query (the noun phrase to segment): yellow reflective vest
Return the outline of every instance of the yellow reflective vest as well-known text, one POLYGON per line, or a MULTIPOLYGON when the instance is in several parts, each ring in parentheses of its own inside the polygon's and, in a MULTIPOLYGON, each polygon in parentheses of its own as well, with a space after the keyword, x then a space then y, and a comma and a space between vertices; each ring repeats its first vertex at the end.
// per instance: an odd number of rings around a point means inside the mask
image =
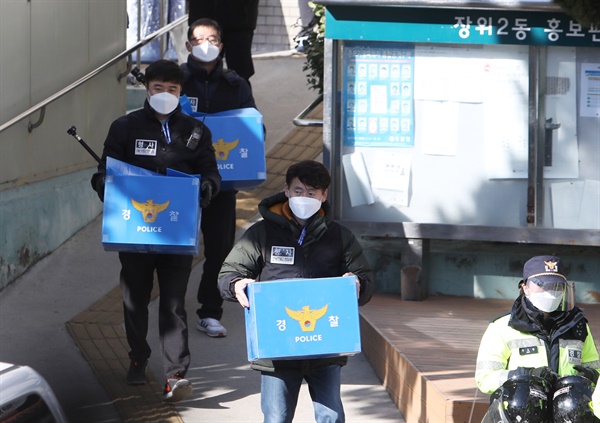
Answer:
MULTIPOLYGON (((505 382, 508 378, 509 371, 522 367, 534 368, 548 366, 552 368, 561 376, 573 375, 578 373, 572 366, 580 364, 600 371, 600 359, 589 327, 582 314, 577 323, 573 322, 565 339, 559 336, 552 340, 545 340, 543 336, 524 332, 515 329, 509 325, 511 314, 507 314, 490 323, 482 338, 477 358, 475 378, 478 387, 483 393, 491 394, 505 382), (547 349, 558 343, 558 368, 550 363, 552 352, 547 349), (581 332, 587 329, 587 335, 581 332)), ((593 408, 600 412, 600 392, 596 389, 594 402, 599 403, 593 408)))
POLYGON ((595 390, 592 396, 592 406, 594 413, 594 415, 598 418, 600 418, 600 380, 599 382, 596 386, 595 390))

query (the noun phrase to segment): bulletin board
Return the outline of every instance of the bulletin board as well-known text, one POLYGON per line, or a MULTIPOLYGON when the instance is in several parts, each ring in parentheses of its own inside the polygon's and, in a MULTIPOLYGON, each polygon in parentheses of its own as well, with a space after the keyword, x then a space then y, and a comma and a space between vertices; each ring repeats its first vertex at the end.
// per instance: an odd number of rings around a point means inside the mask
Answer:
MULTIPOLYGON (((345 41, 341 49, 340 146, 343 190, 341 216, 344 220, 434 223, 518 227, 526 226, 530 102, 529 97, 529 45, 464 45, 421 43, 397 43, 370 41, 345 41)), ((552 132, 550 160, 543 169, 548 188, 553 184, 581 182, 581 170, 597 167, 599 161, 581 155, 586 151, 596 151, 599 130, 598 105, 594 104, 599 64, 592 59, 598 49, 580 47, 548 47, 545 95, 546 119, 561 125, 552 132)), ((557 228, 571 220, 563 218, 557 226, 551 218, 544 223, 557 228)), ((597 174, 587 183, 588 190, 596 190, 597 174)), ((552 196, 548 191, 548 215, 553 216, 552 196)), ((556 185, 555 190, 559 194, 562 188, 574 193, 569 187, 556 185)), ((585 224, 594 228, 595 222, 585 224)))
POLYGON ((345 145, 368 147, 414 147, 413 89, 414 45, 392 43, 380 43, 363 45, 356 43, 346 44, 344 55, 344 78, 343 101, 346 113, 343 138, 345 145))

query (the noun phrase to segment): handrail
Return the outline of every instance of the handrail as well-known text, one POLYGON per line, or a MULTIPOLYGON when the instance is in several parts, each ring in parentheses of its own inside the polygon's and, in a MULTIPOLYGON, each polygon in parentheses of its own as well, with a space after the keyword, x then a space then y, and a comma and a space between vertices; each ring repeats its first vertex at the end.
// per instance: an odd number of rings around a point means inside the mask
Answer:
MULTIPOLYGON (((134 52, 152 41, 156 38, 163 35, 169 31, 187 21, 188 16, 187 14, 168 24, 142 39, 133 46, 119 54, 112 59, 102 65, 76 81, 22 113, 0 126, 0 132, 1 132, 28 116, 41 109, 43 110, 45 106, 53 102, 94 77, 101 72, 110 67, 123 58, 130 55, 134 52)), ((41 121, 39 121, 35 124, 30 124, 28 128, 30 132, 35 127, 40 125, 41 121)))
POLYGON ((321 95, 316 99, 308 106, 304 110, 300 112, 300 114, 293 119, 293 125, 301 127, 323 127, 323 120, 313 119, 305 119, 305 117, 311 113, 323 100, 323 94, 319 94, 321 95))

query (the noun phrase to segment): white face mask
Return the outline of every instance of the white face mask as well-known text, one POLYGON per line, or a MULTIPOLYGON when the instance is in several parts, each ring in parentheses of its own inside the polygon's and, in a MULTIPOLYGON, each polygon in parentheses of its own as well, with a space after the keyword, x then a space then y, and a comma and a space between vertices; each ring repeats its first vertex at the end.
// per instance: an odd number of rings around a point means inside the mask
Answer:
POLYGON ((312 216, 320 209, 322 204, 321 200, 313 198, 300 196, 298 197, 289 197, 289 203, 290 207, 295 216, 302 220, 306 220, 312 216))
POLYGON ((218 57, 220 52, 219 47, 212 45, 209 41, 204 41, 202 44, 193 46, 192 49, 192 55, 199 60, 206 63, 214 61, 218 57))
POLYGON ((179 98, 176 96, 167 92, 162 92, 150 96, 149 101, 150 105, 154 110, 160 114, 164 115, 168 115, 174 111, 179 103, 179 98))
POLYGON ((558 308, 562 301, 563 297, 563 291, 544 291, 542 292, 530 293, 527 297, 532 304, 541 311, 550 313, 554 311, 558 308))

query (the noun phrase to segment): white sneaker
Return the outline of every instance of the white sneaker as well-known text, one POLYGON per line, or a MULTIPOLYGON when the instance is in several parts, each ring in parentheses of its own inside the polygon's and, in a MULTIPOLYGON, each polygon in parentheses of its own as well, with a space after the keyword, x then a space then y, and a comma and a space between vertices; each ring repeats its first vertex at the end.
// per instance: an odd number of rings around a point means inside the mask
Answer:
POLYGON ((213 337, 224 337, 227 335, 227 331, 221 324, 219 320, 212 318, 198 318, 197 329, 202 332, 205 332, 208 336, 213 337))
POLYGON ((179 372, 167 378, 166 384, 163 393, 163 401, 171 403, 182 401, 186 398, 192 393, 193 389, 191 382, 182 376, 179 373, 179 372))

